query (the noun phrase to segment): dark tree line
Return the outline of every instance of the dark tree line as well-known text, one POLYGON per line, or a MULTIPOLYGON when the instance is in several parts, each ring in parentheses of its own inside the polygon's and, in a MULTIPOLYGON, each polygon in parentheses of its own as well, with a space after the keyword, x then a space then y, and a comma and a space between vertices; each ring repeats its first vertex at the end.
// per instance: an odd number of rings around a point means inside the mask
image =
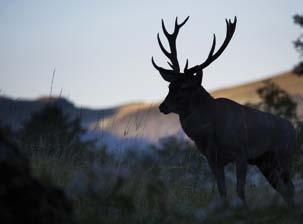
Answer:
POLYGON ((295 124, 298 122, 297 109, 297 104, 286 91, 281 88, 271 80, 268 80, 264 82, 264 86, 261 87, 257 89, 257 93, 259 96, 261 100, 261 102, 254 106, 261 110, 267 112, 271 113, 284 118, 290 121, 295 124))
MULTIPOLYGON (((301 33, 298 38, 294 41, 294 46, 295 48, 298 52, 301 59, 301 60, 295 67, 293 71, 298 75, 302 76, 303 74, 303 33, 301 33)), ((303 15, 298 15, 298 14, 293 17, 294 21, 294 23, 302 28, 303 28, 303 15)))
POLYGON ((72 118, 62 110, 62 108, 55 104, 48 104, 41 110, 33 113, 29 119, 25 122, 20 130, 13 131, 8 127, 3 126, 0 121, 0 126, 1 132, 16 143, 24 154, 30 157, 35 154, 49 156, 64 157, 69 158, 72 160, 81 160, 84 154, 87 155, 92 147, 94 147, 94 141, 87 141, 83 140, 83 136, 86 131, 81 125, 80 117, 72 118))

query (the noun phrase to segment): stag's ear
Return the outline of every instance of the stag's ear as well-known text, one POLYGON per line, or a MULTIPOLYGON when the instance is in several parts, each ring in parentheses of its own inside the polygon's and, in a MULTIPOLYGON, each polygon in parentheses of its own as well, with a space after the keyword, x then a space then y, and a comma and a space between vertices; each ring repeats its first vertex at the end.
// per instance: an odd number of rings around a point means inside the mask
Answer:
POLYGON ((199 85, 201 85, 203 77, 203 70, 201 69, 199 69, 194 77, 195 77, 195 82, 199 85))

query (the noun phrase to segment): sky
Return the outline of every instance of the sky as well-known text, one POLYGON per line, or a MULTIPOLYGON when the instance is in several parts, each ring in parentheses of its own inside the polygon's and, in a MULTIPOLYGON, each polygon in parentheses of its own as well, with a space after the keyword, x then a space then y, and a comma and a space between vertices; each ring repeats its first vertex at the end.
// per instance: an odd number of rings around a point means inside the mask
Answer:
POLYGON ((167 60, 160 50, 156 38, 158 31, 163 42, 168 46, 161 29, 161 18, 165 19, 167 30, 172 31, 175 17, 178 16, 180 21, 190 15, 189 20, 180 32, 177 40, 178 58, 182 69, 188 57, 190 66, 202 63, 206 58, 211 47, 212 35, 216 33, 218 47, 223 42, 226 30, 225 18, 238 18, 237 27, 233 38, 224 53, 204 71, 203 86, 209 90, 227 87, 270 76, 290 69, 299 61, 299 57, 292 43, 302 31, 293 22, 292 15, 303 12, 303 0, 227 0, 189 0, 185 1, 171 0, 166 1, 156 0, 150 1, 138 0, 122 1, 114 0, 108 1, 98 0, 54 0, 50 1, 34 0, 0 0, 0 94, 15 98, 27 98, 31 99, 49 95, 52 87, 52 96, 62 95, 80 106, 87 106, 93 108, 103 108, 131 102, 157 102, 164 98, 168 91, 167 84, 151 64, 151 55, 162 68, 167 66, 167 60), (55 74, 52 85, 52 75, 55 68, 55 74))

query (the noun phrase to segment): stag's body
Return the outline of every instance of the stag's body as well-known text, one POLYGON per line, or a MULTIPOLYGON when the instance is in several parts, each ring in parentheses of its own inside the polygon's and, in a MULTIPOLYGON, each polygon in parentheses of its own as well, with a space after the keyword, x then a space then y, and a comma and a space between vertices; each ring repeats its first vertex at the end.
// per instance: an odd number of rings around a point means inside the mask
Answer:
POLYGON ((290 177, 291 163, 291 158, 295 145, 295 131, 292 125, 289 121, 273 115, 269 113, 265 113, 224 98, 213 99, 202 87, 200 88, 189 103, 188 109, 179 115, 181 125, 184 131, 195 143, 197 147, 207 159, 212 170, 217 180, 219 190, 222 197, 226 197, 226 192, 224 176, 224 167, 229 163, 236 162, 237 172, 237 190, 240 197, 245 201, 245 197, 244 193, 247 164, 257 165, 261 171, 268 180, 282 195, 288 203, 292 203, 293 188, 290 177))
POLYGON ((167 52, 164 48, 158 36, 158 41, 162 50, 171 61, 170 66, 174 70, 168 70, 160 67, 152 60, 154 66, 160 73, 164 79, 170 83, 168 95, 160 106, 160 111, 166 114, 172 112, 179 115, 181 125, 184 131, 195 143, 197 147, 204 155, 207 159, 210 167, 216 179, 219 192, 222 197, 226 198, 226 191, 224 171, 224 167, 229 163, 233 162, 236 164, 237 182, 237 191, 240 198, 246 203, 245 194, 245 182, 247 170, 247 164, 252 164, 257 166, 270 183, 282 196, 288 204, 293 204, 293 197, 294 191, 291 176, 291 162, 295 143, 296 133, 291 123, 286 120, 268 113, 262 112, 246 106, 241 105, 231 100, 223 98, 214 99, 201 85, 203 74, 202 69, 209 65, 213 61, 223 52, 233 35, 236 24, 236 18, 234 22, 227 21, 227 32, 225 41, 218 51, 214 54, 216 40, 214 36, 213 44, 207 60, 202 64, 188 69, 188 60, 183 73, 180 73, 175 42, 179 29, 184 25, 188 18, 184 22, 179 25, 176 20, 174 34, 169 34, 166 30, 162 20, 162 25, 164 33, 168 39, 172 53, 167 52))
POLYGON ((262 112, 246 106, 241 105, 228 99, 222 98, 215 99, 209 96, 207 100, 199 90, 197 94, 188 107, 188 111, 180 115, 180 122, 185 133, 199 146, 205 149, 212 140, 219 148, 223 149, 218 156, 222 158, 222 162, 226 163, 243 158, 248 161, 252 161, 256 158, 268 151, 271 151, 283 155, 283 153, 290 154, 294 148, 295 136, 295 131, 290 122, 286 120, 268 113, 262 112))

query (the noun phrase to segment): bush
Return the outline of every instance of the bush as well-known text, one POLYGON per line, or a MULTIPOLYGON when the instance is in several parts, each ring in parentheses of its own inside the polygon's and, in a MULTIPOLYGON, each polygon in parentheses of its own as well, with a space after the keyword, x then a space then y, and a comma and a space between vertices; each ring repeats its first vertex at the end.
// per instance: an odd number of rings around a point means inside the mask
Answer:
POLYGON ((48 105, 42 109, 42 110, 32 114, 31 118, 25 123, 23 127, 18 133, 19 138, 18 141, 20 148, 22 148, 27 155, 31 156, 35 154, 46 155, 55 155, 59 158, 62 157, 66 157, 72 160, 84 159, 81 157, 87 152, 89 148, 93 146, 93 141, 82 141, 81 138, 85 131, 81 126, 79 118, 71 119, 63 113, 62 109, 55 105, 48 105))
POLYGON ((284 90, 280 88, 277 84, 274 83, 270 80, 268 80, 264 82, 264 86, 261 87, 257 89, 257 93, 261 99, 261 103, 252 106, 263 111, 268 112, 286 119, 291 121, 296 124, 298 122, 297 109, 297 103, 292 100, 290 95, 284 90))
POLYGON ((40 223, 47 224, 56 223, 60 224, 67 223, 72 223, 72 209, 71 202, 66 197, 62 190, 50 184, 46 185, 32 176, 29 162, 20 152, 18 148, 6 139, 0 129, 0 190, 0 223, 40 223))

